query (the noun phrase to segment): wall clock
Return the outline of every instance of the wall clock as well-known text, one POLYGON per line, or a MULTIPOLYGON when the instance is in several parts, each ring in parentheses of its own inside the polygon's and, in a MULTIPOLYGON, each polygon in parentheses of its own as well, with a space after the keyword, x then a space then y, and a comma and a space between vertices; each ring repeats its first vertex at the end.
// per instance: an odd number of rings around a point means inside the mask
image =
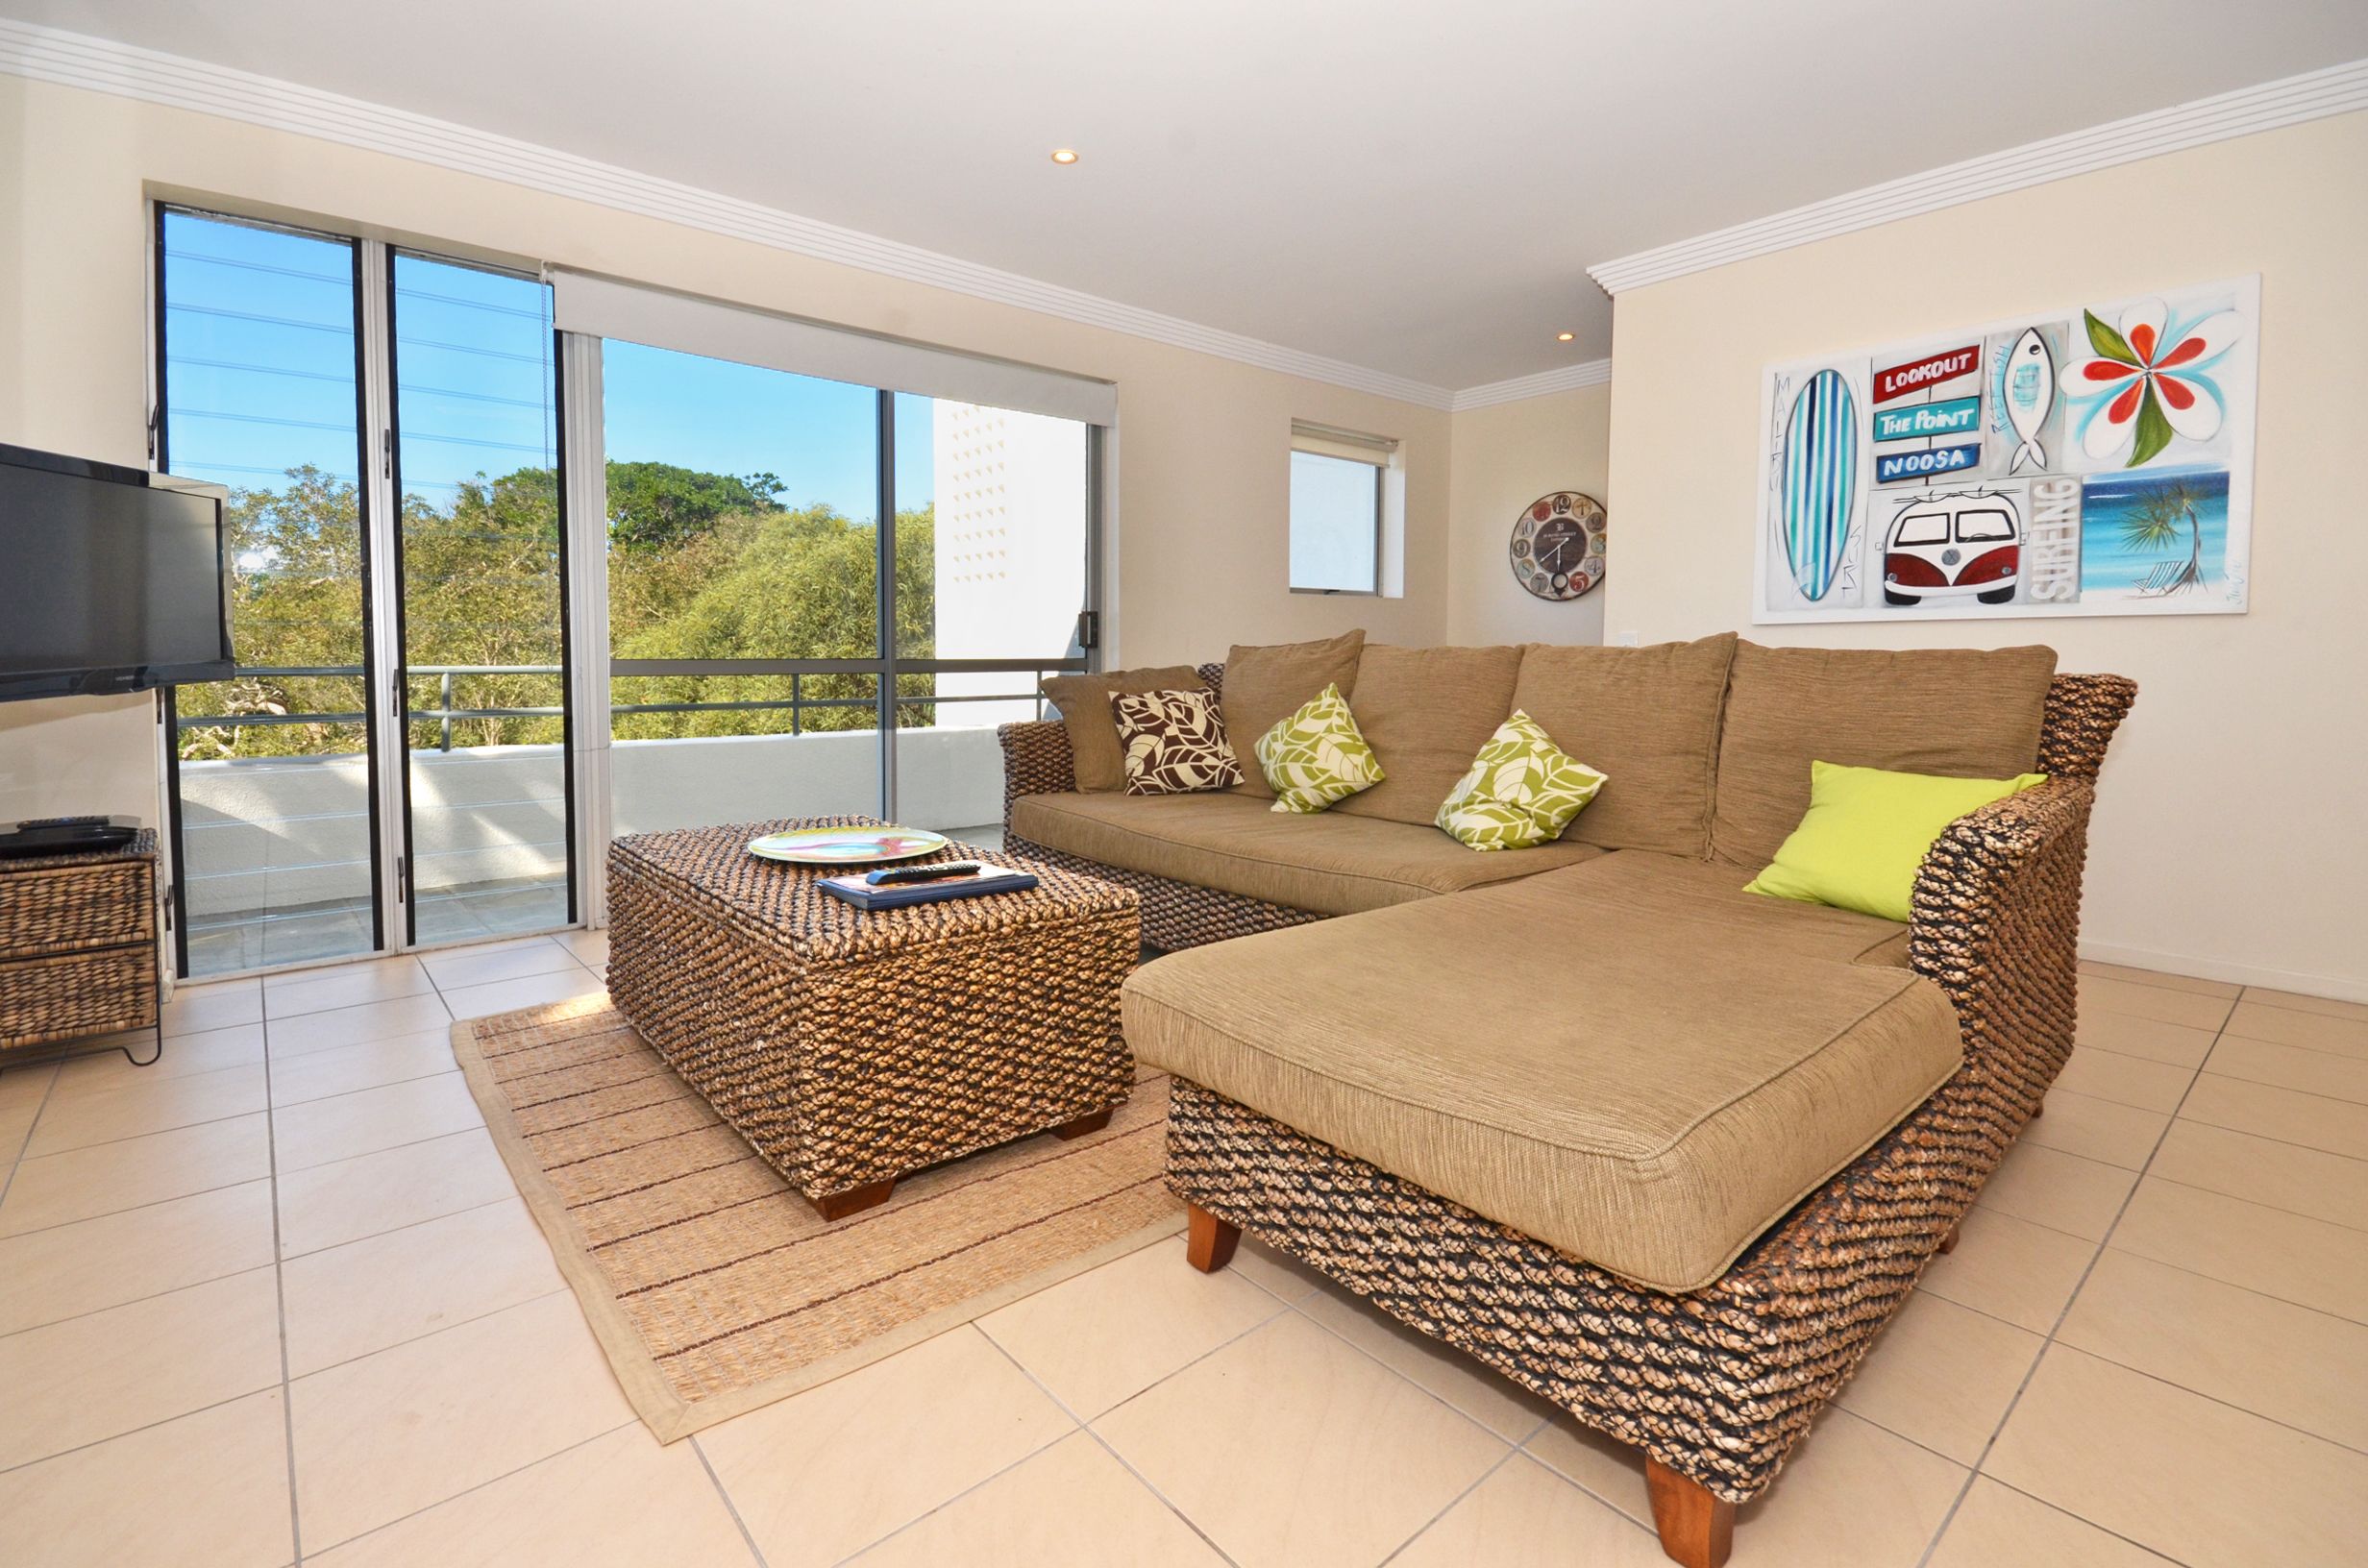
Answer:
POLYGON ((1598 501, 1577 492, 1558 492, 1539 498, 1519 514, 1514 526, 1509 548, 1510 567, 1517 580, 1533 595, 1550 600, 1575 600, 1597 586, 1605 576, 1606 512, 1598 501))

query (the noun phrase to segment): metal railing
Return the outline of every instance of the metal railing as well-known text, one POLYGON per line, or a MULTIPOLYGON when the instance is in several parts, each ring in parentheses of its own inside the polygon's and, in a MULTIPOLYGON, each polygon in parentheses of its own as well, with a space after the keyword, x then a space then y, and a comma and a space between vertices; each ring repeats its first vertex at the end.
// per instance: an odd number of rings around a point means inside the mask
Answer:
MULTIPOLYGON (((610 717, 788 710, 792 735, 804 734, 807 709, 881 708, 879 697, 806 697, 802 688, 806 675, 882 674, 881 660, 613 660, 612 678, 788 676, 792 686, 788 698, 610 704, 610 717)), ((408 666, 408 678, 436 677, 439 692, 435 707, 407 707, 405 722, 437 725, 439 752, 454 750, 453 725, 457 722, 563 717, 562 706, 455 707, 455 677, 504 675, 564 675, 558 665, 505 666, 408 666)), ((177 729, 367 723, 366 711, 202 715, 175 714, 177 729)), ((1029 674, 1039 682, 1049 672, 1084 669, 1081 657, 1033 665, 986 660, 898 661, 896 676, 955 673, 1029 674)), ((1030 700, 1040 720, 1048 710, 1040 689, 1020 692, 974 694, 896 694, 891 706, 936 708, 947 703, 1030 700)), ((366 673, 360 665, 332 666, 241 666, 234 678, 361 678, 366 673)))

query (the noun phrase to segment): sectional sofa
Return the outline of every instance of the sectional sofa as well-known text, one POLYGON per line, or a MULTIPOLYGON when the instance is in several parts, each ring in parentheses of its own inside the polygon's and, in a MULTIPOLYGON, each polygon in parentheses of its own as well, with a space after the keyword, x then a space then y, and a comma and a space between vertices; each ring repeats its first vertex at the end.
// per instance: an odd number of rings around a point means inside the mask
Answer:
POLYGON ((2049 649, 1905 652, 1762 648, 1728 636, 1651 648, 1242 649, 1196 674, 1220 695, 1237 748, 1327 660, 1392 780, 1316 817, 1273 812, 1256 774, 1232 792, 1160 797, 1080 788, 1068 726, 1058 722, 1005 726, 1007 846, 1135 888, 1157 958, 1126 983, 1124 1023, 1136 1054, 1172 1074, 1168 1179, 1191 1207, 1191 1261, 1221 1268, 1244 1228, 1642 1452, 1664 1550, 1689 1565, 1726 1559, 1736 1506, 1761 1493, 1956 1227, 2072 1049, 2080 882, 2096 772, 2135 688, 2118 675, 2056 675, 2049 649), (1986 778, 2042 771, 2049 781, 1951 823, 1922 863, 1908 923, 1741 892, 1807 809, 1811 760, 1986 778), (1556 843, 1476 853, 1429 824, 1439 801, 1495 724, 1517 707, 1611 782, 1556 843))

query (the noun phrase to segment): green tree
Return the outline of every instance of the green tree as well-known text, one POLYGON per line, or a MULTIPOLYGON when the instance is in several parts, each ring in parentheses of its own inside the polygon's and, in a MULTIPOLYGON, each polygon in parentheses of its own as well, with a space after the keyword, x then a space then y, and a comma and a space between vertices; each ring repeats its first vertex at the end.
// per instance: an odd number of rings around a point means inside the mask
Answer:
POLYGON ((2201 512, 2209 499, 2204 491, 2184 478, 2169 478, 2155 483, 2122 526, 2124 542, 2134 550, 2176 549, 2184 530, 2189 553, 2185 563, 2166 562, 2156 565, 2143 585, 2145 593, 2164 595, 2205 587, 2201 512))
POLYGON ((737 478, 702 472, 655 462, 610 462, 605 466, 611 546, 636 551, 668 549, 706 531, 725 518, 783 511, 777 499, 785 486, 774 474, 762 473, 737 478))

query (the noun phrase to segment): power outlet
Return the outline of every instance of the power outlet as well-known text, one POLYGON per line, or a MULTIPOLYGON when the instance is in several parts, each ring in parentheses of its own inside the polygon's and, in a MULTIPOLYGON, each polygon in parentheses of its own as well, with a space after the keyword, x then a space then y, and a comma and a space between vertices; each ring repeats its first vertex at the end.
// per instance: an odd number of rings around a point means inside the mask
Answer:
POLYGON ((1613 646, 1626 648, 1635 648, 1640 646, 1640 633, 1635 630, 1622 630, 1614 635, 1613 646))

